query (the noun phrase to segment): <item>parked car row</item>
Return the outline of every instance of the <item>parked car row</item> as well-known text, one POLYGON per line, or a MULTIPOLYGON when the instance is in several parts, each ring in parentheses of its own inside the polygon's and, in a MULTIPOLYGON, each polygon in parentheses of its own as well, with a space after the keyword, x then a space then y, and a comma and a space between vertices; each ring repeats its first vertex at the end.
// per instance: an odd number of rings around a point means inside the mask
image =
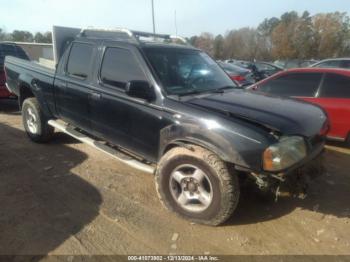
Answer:
POLYGON ((4 64, 5 56, 12 56, 20 58, 25 60, 29 60, 28 56, 22 48, 14 43, 7 42, 3 42, 1 43, 0 44, 0 98, 9 98, 14 96, 14 94, 10 93, 8 89, 6 87, 6 81, 4 69, 4 64))
POLYGON ((350 58, 337 58, 333 59, 326 59, 311 65, 310 67, 325 68, 339 68, 350 69, 350 58))
POLYGON ((229 76, 231 79, 238 83, 242 87, 251 85, 255 83, 256 82, 254 76, 254 75, 250 70, 240 67, 236 65, 218 61, 218 63, 224 70, 229 76))
POLYGON ((228 73, 231 78, 237 82, 242 86, 247 86, 251 84, 261 80, 278 72, 283 70, 283 68, 268 62, 264 62, 260 61, 256 62, 250 62, 234 60, 227 60, 226 62, 218 61, 219 65, 228 73))
MULTIPOLYGON (((330 120, 330 130, 327 137, 332 140, 344 141, 350 146, 350 69, 350 58, 338 58, 334 59, 328 59, 317 62, 314 60, 300 60, 276 61, 277 63, 286 68, 291 67, 304 67, 302 68, 284 69, 268 62, 251 62, 236 60, 226 60, 227 63, 222 67, 226 70, 227 65, 231 65, 240 66, 245 69, 250 71, 256 83, 250 86, 246 85, 245 88, 273 95, 295 98, 315 104, 326 110, 330 120)), ((220 65, 224 64, 221 61, 220 65)))
POLYGON ((313 64, 317 63, 318 61, 313 59, 309 60, 294 59, 291 59, 287 60, 278 60, 274 61, 274 64, 284 69, 298 68, 302 68, 311 66, 313 64))
MULTIPOLYGON (((262 62, 250 63, 256 66, 258 70, 252 70, 254 76, 259 76, 259 72, 269 72, 270 74, 260 75, 260 79, 255 77, 258 83, 247 88, 262 92, 282 96, 293 97, 319 105, 326 110, 329 116, 331 128, 328 134, 328 139, 343 141, 350 145, 350 71, 341 69, 350 69, 350 58, 338 58, 336 59, 327 59, 316 63, 312 60, 305 61, 295 60, 285 61, 283 67, 306 67, 302 69, 292 69, 285 71, 281 70, 271 71, 267 71, 272 66, 268 63, 262 62), (264 80, 263 79, 272 75, 273 76, 264 80)), ((248 67, 246 62, 243 67, 248 67)), ((243 65, 241 62, 235 63, 243 65)))
POLYGON ((291 97, 310 102, 319 106, 326 110, 330 121, 330 130, 327 135, 329 139, 344 141, 350 146, 350 70, 331 68, 319 68, 316 67, 312 68, 292 69, 280 72, 249 87, 249 89, 269 94, 287 97, 291 97))

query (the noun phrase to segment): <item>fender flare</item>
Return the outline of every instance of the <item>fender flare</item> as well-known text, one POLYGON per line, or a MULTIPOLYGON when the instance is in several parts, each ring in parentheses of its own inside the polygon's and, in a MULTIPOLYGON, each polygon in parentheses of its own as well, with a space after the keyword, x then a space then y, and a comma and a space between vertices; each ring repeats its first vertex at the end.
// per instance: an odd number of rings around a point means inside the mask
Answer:
POLYGON ((44 114, 49 117, 53 115, 52 114, 51 111, 50 111, 40 87, 34 87, 33 85, 34 77, 26 73, 27 74, 20 74, 19 78, 18 79, 18 89, 20 106, 21 108, 21 104, 22 98, 21 96, 23 88, 28 89, 38 101, 41 108, 44 114))
POLYGON ((171 141, 164 146, 162 151, 160 152, 159 159, 168 151, 173 148, 176 147, 184 147, 190 149, 191 149, 191 145, 196 145, 204 148, 216 154, 222 159, 225 161, 230 162, 230 160, 227 155, 223 151, 211 144, 205 141, 192 138, 184 138, 182 139, 178 139, 171 141))

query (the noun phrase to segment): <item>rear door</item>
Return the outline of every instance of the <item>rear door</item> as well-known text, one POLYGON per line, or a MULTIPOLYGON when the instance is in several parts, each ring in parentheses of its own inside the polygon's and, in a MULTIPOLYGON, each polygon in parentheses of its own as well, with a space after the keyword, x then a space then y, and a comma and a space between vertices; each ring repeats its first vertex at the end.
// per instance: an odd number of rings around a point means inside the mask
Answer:
POLYGON ((89 97, 91 92, 90 89, 92 77, 92 70, 93 64, 96 54, 96 45, 92 43, 74 42, 71 46, 66 64, 64 65, 61 73, 56 76, 54 85, 55 85, 56 106, 59 116, 66 121, 88 131, 91 129, 89 111, 89 97))
POLYGON ((318 94, 316 98, 313 99, 313 101, 325 108, 329 116, 330 121, 331 125, 331 129, 329 133, 329 136, 336 139, 345 139, 349 133, 350 129, 350 77, 348 76, 332 73, 327 73, 324 79, 318 94))

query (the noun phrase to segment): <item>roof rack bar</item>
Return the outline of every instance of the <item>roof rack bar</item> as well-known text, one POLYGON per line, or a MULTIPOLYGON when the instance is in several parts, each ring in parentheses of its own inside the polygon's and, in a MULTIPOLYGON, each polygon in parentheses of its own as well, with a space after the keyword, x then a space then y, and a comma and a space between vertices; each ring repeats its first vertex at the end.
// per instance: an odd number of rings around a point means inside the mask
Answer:
POLYGON ((162 39, 167 40, 179 40, 184 43, 182 44, 189 45, 190 45, 186 39, 178 36, 175 36, 167 34, 158 34, 140 31, 134 31, 124 28, 115 28, 107 29, 109 28, 103 29, 99 28, 87 27, 80 30, 79 36, 85 37, 87 32, 99 32, 114 33, 112 32, 119 33, 124 33, 129 39, 138 42, 140 45, 142 42, 139 38, 145 37, 162 39))
POLYGON ((83 28, 80 33, 82 35, 84 35, 86 31, 99 32, 118 32, 125 33, 130 36, 128 37, 133 37, 133 33, 129 29, 123 28, 119 28, 103 29, 99 28, 87 27, 88 28, 83 28))
POLYGON ((166 34, 159 34, 151 33, 140 31, 131 31, 135 37, 152 37, 159 38, 170 39, 170 35, 166 34))
POLYGON ((189 45, 190 45, 188 41, 184 38, 183 37, 171 35, 170 38, 171 39, 179 40, 183 42, 184 44, 189 45))

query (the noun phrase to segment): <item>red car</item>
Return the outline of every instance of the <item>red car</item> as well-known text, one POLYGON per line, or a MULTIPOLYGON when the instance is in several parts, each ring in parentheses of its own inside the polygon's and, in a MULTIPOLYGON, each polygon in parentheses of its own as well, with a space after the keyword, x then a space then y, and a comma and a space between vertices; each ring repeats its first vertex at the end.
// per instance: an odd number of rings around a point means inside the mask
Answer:
POLYGON ((6 87, 6 79, 4 69, 3 70, 5 56, 13 56, 28 60, 29 60, 28 56, 22 48, 14 43, 5 42, 1 42, 3 43, 0 43, 0 98, 8 98, 14 96, 14 95, 9 92, 6 87))
POLYGON ((266 93, 282 96, 294 97, 321 106, 328 114, 330 122, 330 129, 328 133, 328 138, 334 140, 345 141, 350 146, 350 70, 330 68, 300 68, 296 69, 292 69, 278 73, 255 84, 248 88, 266 93))

